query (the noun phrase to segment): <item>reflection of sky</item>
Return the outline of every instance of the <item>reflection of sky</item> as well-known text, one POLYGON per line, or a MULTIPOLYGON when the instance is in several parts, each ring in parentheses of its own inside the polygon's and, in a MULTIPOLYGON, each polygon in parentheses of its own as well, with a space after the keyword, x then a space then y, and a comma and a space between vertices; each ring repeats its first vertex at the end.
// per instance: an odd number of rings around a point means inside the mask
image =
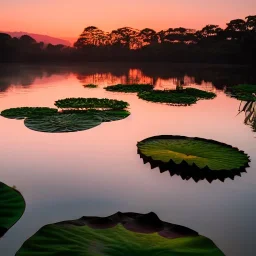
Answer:
POLYGON ((1 146, 0 153, 1 171, 1 181, 9 185, 15 185, 23 194, 27 203, 27 208, 23 217, 7 234, 0 242, 0 249, 5 256, 12 256, 26 239, 42 226, 49 223, 70 219, 78 218, 84 215, 109 215, 117 211, 155 212, 164 220, 190 227, 210 238, 229 256, 253 255, 251 251, 254 244, 255 231, 253 225, 256 212, 255 198, 256 172, 256 149, 254 135, 249 128, 243 124, 243 115, 237 116, 239 101, 226 97, 223 92, 218 91, 218 97, 213 100, 200 101, 195 105, 188 107, 174 107, 142 101, 134 94, 125 94, 106 92, 101 87, 96 89, 84 89, 81 82, 73 74, 62 79, 52 77, 38 80, 28 88, 17 86, 1 94, 0 109, 19 106, 47 106, 52 107, 55 100, 68 97, 104 97, 129 101, 131 114, 128 118, 118 122, 106 123, 87 131, 67 134, 48 134, 35 132, 26 128, 22 121, 11 120, 0 118, 1 131, 0 136, 1 146), (170 177, 168 173, 160 174, 158 169, 150 170, 149 164, 144 165, 136 151, 136 143, 145 138, 161 134, 174 134, 203 137, 220 141, 236 146, 250 155, 252 162, 248 172, 239 177, 225 182, 215 181, 211 184, 204 182, 184 181, 178 176, 170 177))

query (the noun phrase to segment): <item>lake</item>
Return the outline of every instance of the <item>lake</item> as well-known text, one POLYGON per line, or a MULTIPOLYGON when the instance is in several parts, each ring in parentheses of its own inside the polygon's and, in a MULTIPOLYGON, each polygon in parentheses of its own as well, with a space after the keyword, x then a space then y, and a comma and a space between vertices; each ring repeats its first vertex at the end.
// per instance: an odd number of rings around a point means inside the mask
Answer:
POLYGON ((0 241, 0 254, 4 256, 13 256, 25 241, 44 225, 90 215, 107 216, 119 211, 129 211, 145 213, 153 211, 163 220, 188 227, 213 240, 226 255, 235 256, 244 256, 255 255, 256 224, 253 224, 256 213, 256 134, 249 125, 244 125, 245 113, 238 114, 240 101, 229 97, 224 93, 225 87, 242 83, 256 83, 256 74, 246 67, 238 67, 189 64, 175 64, 169 65, 162 63, 149 64, 117 63, 90 63, 83 65, 0 65, 0 111, 11 107, 28 106, 42 106, 53 107, 56 100, 68 97, 92 97, 116 99, 129 102, 131 115, 124 120, 102 124, 92 129, 80 132, 59 134, 50 134, 37 132, 27 129, 22 121, 12 120, 0 117, 0 139, 1 143, 0 154, 0 180, 10 186, 15 185, 26 199, 26 209, 22 218, 6 234, 0 241), (205 181, 183 180, 178 176, 171 177, 168 172, 160 173, 159 169, 151 169, 149 164, 144 164, 137 153, 136 143, 148 137, 162 134, 179 135, 212 139, 229 144, 245 151, 251 158, 250 168, 240 177, 209 183, 205 181), (197 104, 187 107, 178 107, 155 103, 149 103, 140 99, 134 94, 113 93, 103 90, 104 86, 120 83, 153 83, 157 89, 174 89, 180 80, 184 80, 185 86, 215 92, 218 96, 212 100, 200 100, 197 104), (95 89, 84 88, 82 84, 94 83, 100 86, 95 89))

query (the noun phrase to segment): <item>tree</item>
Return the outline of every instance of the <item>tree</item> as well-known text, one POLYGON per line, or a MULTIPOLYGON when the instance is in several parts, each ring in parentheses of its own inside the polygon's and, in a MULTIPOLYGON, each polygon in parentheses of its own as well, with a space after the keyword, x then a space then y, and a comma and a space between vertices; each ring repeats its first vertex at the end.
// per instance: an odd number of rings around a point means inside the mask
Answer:
POLYGON ((215 37, 219 35, 219 33, 223 31, 218 25, 208 25, 206 26, 202 29, 203 30, 198 31, 198 35, 200 38, 200 39, 204 38, 215 37))
POLYGON ((246 19, 246 29, 250 31, 256 32, 256 15, 252 16, 247 16, 246 19))
POLYGON ((74 46, 77 48, 82 48, 88 46, 96 46, 105 45, 109 43, 109 34, 101 30, 94 26, 90 26, 86 28, 85 28, 83 32, 75 43, 74 46))

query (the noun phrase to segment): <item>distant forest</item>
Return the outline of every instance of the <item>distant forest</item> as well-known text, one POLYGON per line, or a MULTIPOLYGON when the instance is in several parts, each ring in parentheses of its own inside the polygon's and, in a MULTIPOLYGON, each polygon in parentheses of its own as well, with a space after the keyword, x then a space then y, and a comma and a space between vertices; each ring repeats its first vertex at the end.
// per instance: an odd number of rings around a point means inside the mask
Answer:
POLYGON ((72 47, 61 45, 44 44, 43 42, 37 42, 30 36, 24 35, 19 38, 13 37, 7 34, 0 33, 0 62, 73 62, 96 61, 162 61, 187 63, 192 62, 240 64, 256 64, 256 15, 249 16, 244 19, 239 19, 231 20, 224 30, 217 25, 208 25, 200 30, 196 30, 179 27, 180 28, 171 28, 157 32, 149 28, 138 30, 127 27, 116 29, 109 33, 92 26, 86 28, 72 47))

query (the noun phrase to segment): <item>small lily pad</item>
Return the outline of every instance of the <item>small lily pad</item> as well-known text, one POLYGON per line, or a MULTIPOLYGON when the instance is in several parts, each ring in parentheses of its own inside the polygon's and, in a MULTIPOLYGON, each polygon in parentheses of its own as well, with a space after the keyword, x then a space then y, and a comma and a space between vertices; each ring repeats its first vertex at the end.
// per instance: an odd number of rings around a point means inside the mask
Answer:
POLYGON ((200 138, 193 138, 181 136, 163 135, 145 139, 137 144, 138 152, 143 159, 145 163, 149 162, 153 168, 158 166, 162 172, 168 170, 173 174, 176 174, 190 177, 197 176, 201 179, 209 177, 213 179, 229 177, 231 176, 238 175, 242 172, 244 172, 250 161, 248 155, 238 149, 226 144, 211 140, 208 140, 200 138))
POLYGON ((25 202, 21 194, 15 189, 8 186, 3 183, 0 182, 0 237, 1 237, 19 220, 23 214, 25 209, 25 202))
POLYGON ((84 87, 85 88, 97 88, 98 86, 99 85, 91 84, 87 84, 83 85, 84 87))
POLYGON ((102 118, 94 115, 78 114, 72 113, 74 114, 56 114, 56 115, 31 118, 29 118, 25 119, 24 123, 26 127, 32 130, 41 132, 56 133, 63 133, 81 131, 90 129, 95 127, 101 124, 102 120, 102 118))
POLYGON ((102 98, 104 99, 92 98, 68 98, 60 100, 59 100, 55 102, 55 106, 62 109, 111 109, 118 110, 127 108, 130 105, 126 102, 117 100, 102 98))
POLYGON ((4 110, 1 113, 2 116, 11 119, 16 119, 20 120, 28 117, 47 116, 56 114, 58 110, 56 109, 45 107, 22 107, 18 108, 12 108, 4 110))
POLYGON ((116 85, 108 86, 103 89, 106 89, 107 91, 118 92, 133 93, 149 91, 153 90, 153 85, 149 84, 118 84, 116 85))
POLYGON ((45 226, 39 230, 36 234, 27 240, 16 254, 16 256, 42 256, 58 255, 93 256, 99 255, 106 256, 166 256, 175 255, 179 256, 187 255, 196 256, 201 255, 208 256, 225 256, 210 239, 200 235, 195 231, 182 226, 161 221, 156 214, 152 212, 147 214, 129 213, 124 213, 118 212, 108 217, 83 217, 77 220, 58 223, 45 226))

